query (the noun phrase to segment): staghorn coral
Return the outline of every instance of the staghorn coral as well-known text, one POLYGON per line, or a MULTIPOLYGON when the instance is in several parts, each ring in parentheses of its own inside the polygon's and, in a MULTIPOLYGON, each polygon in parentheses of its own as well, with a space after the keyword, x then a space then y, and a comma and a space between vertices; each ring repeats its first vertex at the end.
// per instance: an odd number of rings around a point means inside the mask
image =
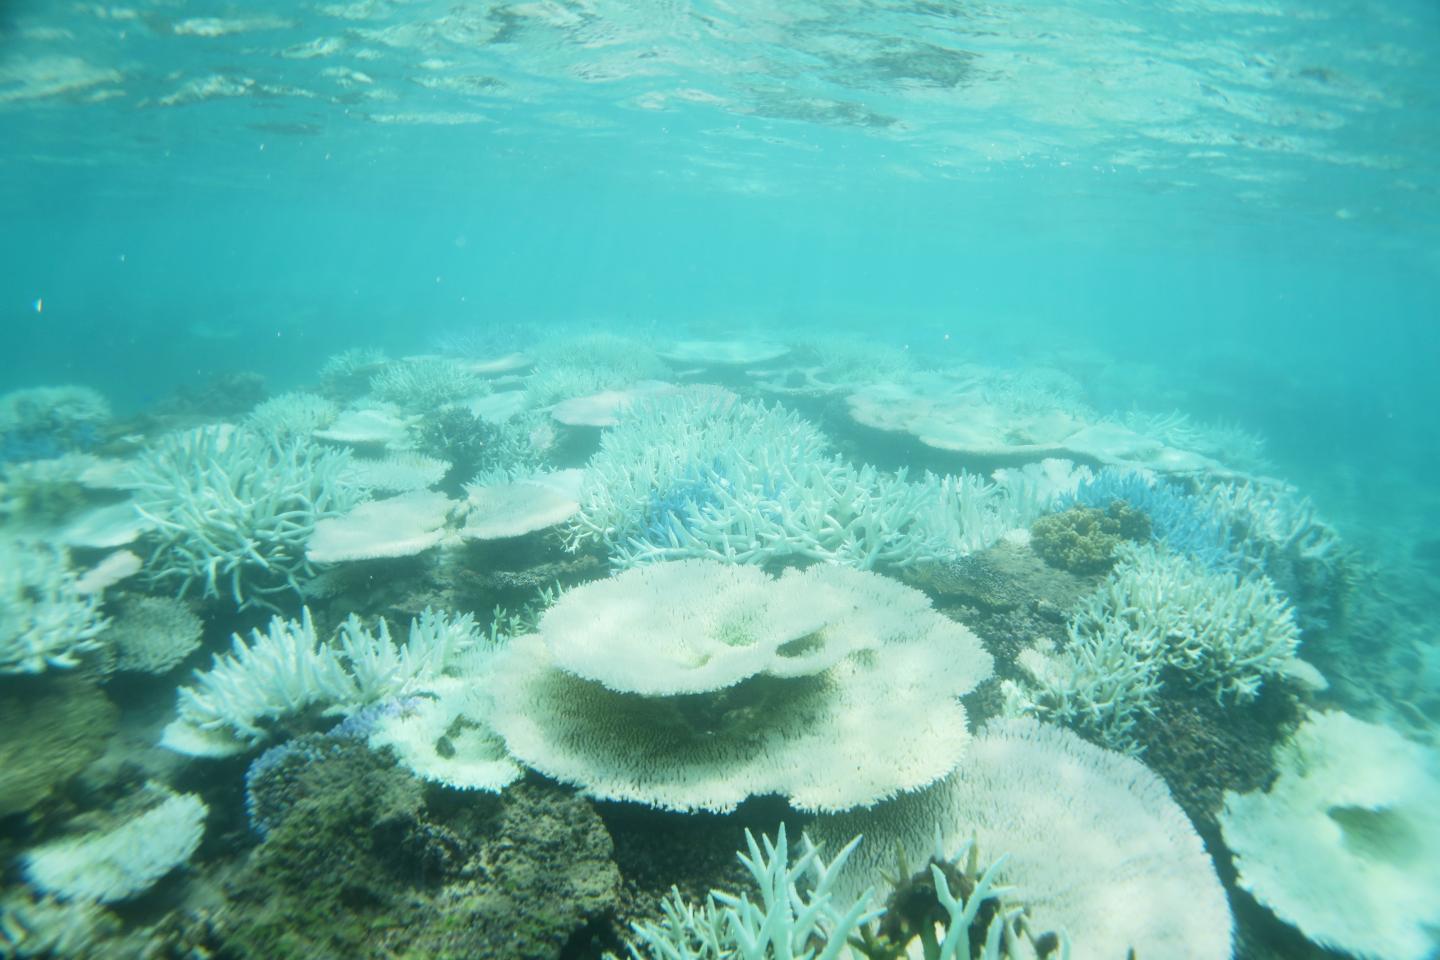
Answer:
POLYGON ((1213 573, 1196 561, 1148 547, 1122 547, 1120 563, 1102 587, 1083 602, 1067 623, 1068 643, 1058 652, 1040 646, 1021 652, 1018 663, 1029 676, 1029 684, 1003 683, 1008 710, 1072 725, 1116 750, 1138 750, 1132 731, 1139 717, 1152 711, 1165 667, 1175 668, 1192 686, 1212 689, 1217 702, 1253 700, 1266 678, 1285 671, 1294 659, 1300 638, 1291 607, 1266 578, 1239 579, 1235 574, 1213 573))
POLYGON ((1233 542, 1231 532, 1224 520, 1204 499, 1188 493, 1175 484, 1137 470, 1108 467, 1081 482, 1072 495, 1060 498, 1060 507, 1065 508, 1076 505, 1106 510, 1118 501, 1144 514, 1149 518, 1151 536, 1174 552, 1191 556, 1214 570, 1240 570, 1240 557, 1233 542))
POLYGON ((490 384, 476 376, 464 362, 441 357, 415 357, 389 363, 383 367, 370 380, 371 394, 379 400, 396 404, 403 409, 418 412, 432 411, 490 391, 490 384))
POLYGON ((870 960, 900 960, 919 951, 928 960, 1035 960, 1046 957, 1068 960, 1070 946, 1062 934, 1033 935, 1022 907, 1016 906, 1001 883, 1005 856, 981 867, 974 841, 965 842, 952 858, 937 850, 921 872, 911 877, 906 869, 883 905, 874 905, 871 891, 845 897, 835 894, 847 861, 863 840, 856 835, 828 863, 820 857, 820 849, 804 834, 793 862, 784 822, 773 839, 746 831, 746 850, 737 854, 759 896, 753 902, 749 893, 732 894, 712 889, 702 906, 691 905, 673 888, 661 905, 662 921, 635 924, 626 950, 631 960, 724 960, 731 957, 765 960, 798 957, 838 958, 846 946, 870 960))
POLYGON ((317 430, 329 426, 340 414, 339 406, 332 401, 316 394, 301 392, 291 392, 271 398, 257 405, 245 420, 246 427, 266 437, 281 441, 297 438, 307 438, 317 430))
POLYGON ((161 744, 180 753, 198 756, 224 756, 245 752, 271 737, 276 722, 312 709, 330 715, 351 713, 370 703, 415 692, 438 680, 483 638, 471 615, 452 616, 428 609, 412 621, 406 642, 396 644, 383 617, 373 633, 353 614, 341 627, 338 642, 322 643, 317 636, 308 607, 303 609, 300 621, 273 618, 266 632, 252 631, 250 643, 234 634, 231 654, 216 655, 211 669, 196 672, 196 683, 179 691, 176 719, 165 730, 161 744))
POLYGON ((637 400, 619 425, 602 436, 600 451, 590 460, 580 499, 582 510, 567 530, 571 549, 596 541, 605 547, 617 567, 691 557, 760 564, 787 558, 827 561, 869 570, 882 564, 903 565, 950 557, 986 545, 1017 523, 1019 502, 1000 487, 972 477, 928 477, 918 483, 865 466, 856 468, 829 453, 826 439, 814 425, 780 408, 742 401, 722 389, 694 387, 637 400))
POLYGON ((225 591, 240 607, 266 602, 264 597, 287 591, 299 592, 301 582, 314 574, 304 550, 318 520, 341 514, 361 500, 361 491, 345 478, 349 453, 319 448, 301 440, 279 441, 245 430, 213 425, 165 438, 139 459, 129 479, 138 513, 155 526, 148 536, 154 545, 145 565, 153 580, 176 582, 182 598, 198 583, 204 597, 218 597, 225 591))

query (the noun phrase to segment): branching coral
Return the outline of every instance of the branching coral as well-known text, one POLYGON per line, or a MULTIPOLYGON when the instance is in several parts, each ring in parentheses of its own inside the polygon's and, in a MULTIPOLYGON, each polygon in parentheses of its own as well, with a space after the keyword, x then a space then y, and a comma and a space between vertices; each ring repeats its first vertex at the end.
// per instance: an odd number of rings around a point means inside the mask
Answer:
POLYGON ((301 440, 280 441, 228 427, 208 427, 166 438, 140 458, 131 477, 137 511, 155 526, 149 537, 156 543, 146 565, 155 580, 178 581, 181 597, 198 583, 206 597, 219 597, 224 590, 242 607, 278 592, 299 590, 300 582, 312 574, 304 549, 317 521, 342 514, 361 499, 361 491, 345 478, 349 453, 315 447, 301 440))
POLYGON ((371 392, 377 399, 397 404, 403 409, 421 412, 429 411, 489 392, 489 384, 474 375, 463 362, 443 357, 417 357, 391 362, 371 378, 371 392))
POLYGON ((56 545, 0 539, 0 674, 39 673, 52 668, 71 668, 79 665, 81 655, 102 647, 98 637, 108 623, 99 613, 99 596, 81 591, 79 578, 70 566, 67 551, 56 545))
POLYGON ((1205 499, 1189 494, 1174 483, 1133 470, 1108 467, 1080 483, 1073 495, 1061 498, 1060 505, 1065 508, 1075 504, 1098 509, 1107 509, 1118 500, 1149 517, 1151 535, 1174 552, 1191 556, 1213 569, 1232 570, 1239 568, 1240 559, 1227 524, 1205 499))
POLYGON ((248 643, 238 635, 232 637, 232 653, 216 656, 209 671, 197 671, 195 683, 178 691, 177 718, 166 728, 161 744, 180 753, 201 756, 224 756, 247 751, 270 737, 277 721, 314 709, 329 715, 349 713, 369 703, 414 692, 437 680, 483 638, 471 615, 452 617, 429 609, 412 622, 406 643, 396 644, 383 617, 374 633, 353 616, 341 627, 339 642, 321 643, 307 607, 298 622, 275 617, 264 634, 256 630, 248 643))
POLYGON ((1122 547, 1121 562, 1102 587, 1084 601, 1066 626, 1070 640, 1058 654, 1036 648, 1022 653, 1018 663, 1030 674, 1031 685, 1005 684, 1010 709, 1074 726, 1116 749, 1136 750, 1133 730, 1137 717, 1152 710, 1165 666, 1176 668, 1195 685, 1212 688, 1218 701, 1253 699, 1265 679, 1284 670, 1294 658, 1299 639, 1291 607, 1267 579, 1212 573, 1196 561, 1148 547, 1122 547))
POLYGON ((338 404, 318 395, 301 392, 293 392, 276 396, 257 405, 246 419, 246 426, 260 434, 276 440, 287 440, 295 438, 308 438, 316 430, 330 425, 340 413, 338 404))
POLYGON ((745 832, 747 850, 737 854, 759 895, 758 900, 713 889, 702 906, 694 907, 675 890, 661 904, 662 921, 636 924, 626 949, 633 960, 777 960, 807 956, 827 960, 847 955, 886 960, 919 955, 928 960, 1068 960, 1069 948, 1064 936, 1031 934, 1022 909, 1007 901, 1008 888, 1000 885, 1005 856, 981 867, 975 843, 967 841, 953 858, 937 850, 922 872, 912 877, 905 870, 883 906, 872 905, 872 890, 842 898, 835 889, 848 860, 863 838, 856 836, 828 863, 820 857, 820 849, 804 835, 793 862, 783 822, 774 839, 745 832))
POLYGON ((985 545, 1010 528, 1012 501, 995 485, 973 478, 926 478, 918 483, 865 466, 856 468, 829 453, 826 439, 812 424, 782 409, 741 401, 723 390, 693 388, 638 401, 620 425, 602 436, 601 449, 591 460, 581 498, 581 512, 569 529, 572 548, 590 540, 604 544, 617 566, 684 558, 710 558, 735 563, 761 563, 789 557, 840 563, 865 569, 945 558, 985 545))

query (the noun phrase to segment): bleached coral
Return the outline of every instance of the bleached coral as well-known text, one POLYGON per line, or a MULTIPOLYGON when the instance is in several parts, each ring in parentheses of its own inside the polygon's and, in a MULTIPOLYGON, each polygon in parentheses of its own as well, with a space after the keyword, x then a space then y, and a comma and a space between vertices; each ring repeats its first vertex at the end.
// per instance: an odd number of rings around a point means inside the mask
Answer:
POLYGON ((84 593, 78 574, 71 568, 67 551, 53 544, 0 539, 0 674, 40 673, 53 668, 67 669, 78 665, 83 654, 101 649, 102 643, 98 638, 108 623, 99 611, 100 598, 97 593, 84 593))
MULTIPOLYGON (((991 660, 971 631, 930 609, 925 595, 873 573, 823 563, 763 585, 755 602, 766 612, 760 620, 747 618, 734 590, 726 590, 720 616, 627 618, 624 611, 655 609, 648 568, 629 570, 570 600, 578 591, 567 592, 540 624, 540 633, 517 638, 497 657, 493 724, 515 757, 596 797, 631 800, 673 810, 729 810, 751 794, 778 793, 802 810, 837 810, 870 803, 933 781, 961 763, 967 738, 964 709, 957 699, 991 674, 991 660), (811 597, 844 594, 841 609, 812 626, 803 623, 811 597), (572 629, 596 630, 574 611, 589 605, 602 632, 596 643, 569 635, 572 629), (771 632, 763 620, 784 619, 789 628, 771 632), (738 648, 707 666, 726 641, 738 648), (615 651, 614 667, 603 662, 606 647, 615 651), (627 636, 626 622, 643 632, 627 636)), ((701 581, 684 594, 702 605, 735 571, 715 561, 686 561, 682 574, 701 581)))
POLYGON ((1265 679, 1288 670, 1298 647, 1299 635, 1290 606, 1267 579, 1211 572, 1196 561, 1145 546, 1120 548, 1121 561, 1099 590, 1085 599, 1067 623, 1068 643, 1058 653, 1036 648, 1022 654, 1018 664, 1030 674, 1030 685, 1005 684, 1009 710, 1075 726, 1119 750, 1137 750, 1134 728, 1137 717, 1152 710, 1165 666, 1177 668, 1192 684, 1212 689, 1217 700, 1243 701, 1255 697, 1265 679))
POLYGON ((362 502, 343 515, 318 520, 307 542, 306 557, 310 562, 326 564, 348 561, 413 556, 438 545, 447 538, 446 525, 458 504, 437 491, 418 490, 381 500, 362 502))
POLYGON ((1267 792, 1227 793, 1220 822, 1226 844, 1234 851, 1239 885, 1318 945, 1370 960, 1426 960, 1440 947, 1440 786, 1440 755, 1386 728, 1337 712, 1312 715, 1276 753, 1277 778, 1267 792))
MULTIPOLYGON (((663 904, 663 922, 635 924, 628 950, 631 960, 721 960, 726 957, 744 957, 750 960, 779 960, 817 955, 826 960, 839 956, 844 944, 885 911, 872 907, 868 894, 847 902, 834 899, 831 890, 847 858, 860 842, 858 837, 846 844, 828 864, 820 857, 818 848, 806 839, 793 864, 785 826, 782 822, 774 839, 763 835, 759 842, 746 830, 747 851, 738 855, 759 895, 757 902, 745 893, 734 895, 712 890, 704 905, 695 910, 675 890, 663 904)), ((975 898, 976 908, 985 897, 975 898)))
POLYGON ((583 471, 573 469, 544 473, 527 473, 506 481, 466 484, 468 517, 458 534, 465 539, 491 540, 513 538, 561 524, 577 513, 579 492, 583 479, 583 471))
POLYGON ((388 363, 370 379, 371 393, 378 399, 396 404, 404 409, 419 412, 431 411, 447 405, 461 402, 475 395, 489 392, 490 388, 487 382, 479 378, 462 361, 441 357, 416 357, 388 363))
POLYGON ((427 683, 426 695, 402 701, 400 707, 376 718, 367 741, 372 748, 390 748, 400 763, 422 778, 456 789, 497 792, 523 775, 523 769, 509 754, 502 739, 492 729, 489 722, 493 702, 487 673, 477 668, 471 659, 461 677, 436 679, 427 683))
POLYGON ((298 622, 274 617, 265 633, 253 630, 249 644, 234 634, 231 654, 216 654, 211 669, 197 672, 195 685, 180 688, 177 707, 178 718, 165 729, 162 745, 189 755, 221 755, 242 752, 271 735, 264 723, 316 704, 330 705, 353 702, 354 687, 335 649, 318 641, 308 607, 298 622))
POLYGON ((274 617, 265 633, 254 630, 248 643, 237 634, 232 637, 232 653, 215 656, 211 669, 197 672, 195 684, 179 689, 176 718, 166 729, 160 744, 178 752, 198 756, 224 756, 245 752, 272 736, 276 722, 311 709, 330 715, 347 713, 376 701, 413 692, 437 677, 482 637, 471 615, 451 616, 428 609, 412 622, 405 644, 396 644, 383 617, 374 633, 353 617, 342 626, 339 642, 323 643, 317 636, 307 607, 298 621, 274 617))
POLYGON ((870 569, 881 564, 903 565, 955 555, 999 535, 1005 501, 991 484, 934 478, 916 482, 866 466, 856 468, 829 453, 826 439, 812 424, 783 409, 739 400, 727 391, 696 387, 639 400, 617 426, 602 437, 600 450, 590 461, 580 499, 581 511, 568 529, 572 547, 592 540, 604 544, 617 566, 687 558, 704 558, 758 564, 782 558, 821 560, 870 569))
POLYGON ((205 597, 219 597, 224 590, 242 608, 276 592, 299 591, 301 582, 313 574, 304 550, 318 520, 341 514, 360 500, 361 492, 344 478, 348 453, 311 446, 303 440, 277 441, 249 431, 223 427, 207 427, 163 439, 136 463, 131 478, 137 511, 155 526, 149 535, 155 546, 146 563, 152 578, 179 583, 180 597, 198 583, 205 597))
POLYGON ((1226 894, 1202 841, 1159 777, 1133 758, 1096 747, 1065 730, 1030 720, 992 722, 976 734, 960 768, 937 784, 869 808, 816 819, 811 828, 817 838, 829 844, 862 833, 867 841, 850 859, 834 891, 845 898, 873 884, 894 865, 897 849, 911 862, 922 862, 937 842, 948 850, 973 839, 984 850, 1007 852, 1003 877, 1011 897, 1027 906, 1036 929, 1067 932, 1075 957, 1124 958, 1132 948, 1135 956, 1187 960, 1230 960, 1232 947, 1232 920, 1226 894))
POLYGON ((535 407, 546 406, 567 399, 665 376, 668 369, 647 342, 611 333, 582 332, 560 330, 530 351, 535 360, 534 371, 525 379, 526 391, 535 407))
POLYGON ((245 425, 261 435, 278 440, 288 440, 296 438, 307 438, 317 430, 328 426, 339 416, 339 406, 332 401, 318 395, 302 392, 292 392, 273 397, 257 405, 246 418, 245 425))
POLYGON ((182 600, 165 597, 134 596, 125 598, 120 605, 114 622, 106 632, 105 639, 115 651, 117 669, 162 674, 174 668, 199 646, 203 627, 200 620, 182 600))
POLYGON ((171 870, 189 860, 204 834, 207 806, 194 794, 176 794, 160 788, 150 788, 162 798, 145 812, 123 818, 117 825, 44 844, 28 852, 23 859, 26 877, 37 889, 67 899, 109 903, 127 899, 147 890, 171 870))
POLYGON ((481 642, 482 634, 472 614, 451 615, 428 608, 412 621, 405 641, 398 644, 392 639, 387 620, 379 618, 376 631, 369 630, 358 617, 351 615, 340 628, 339 644, 353 687, 352 702, 362 704, 413 693, 441 676, 481 642))
POLYGON ((347 473, 348 478, 359 487, 378 492, 403 493, 427 489, 442 481, 452 466, 448 461, 415 453, 399 453, 376 459, 352 457, 347 473))

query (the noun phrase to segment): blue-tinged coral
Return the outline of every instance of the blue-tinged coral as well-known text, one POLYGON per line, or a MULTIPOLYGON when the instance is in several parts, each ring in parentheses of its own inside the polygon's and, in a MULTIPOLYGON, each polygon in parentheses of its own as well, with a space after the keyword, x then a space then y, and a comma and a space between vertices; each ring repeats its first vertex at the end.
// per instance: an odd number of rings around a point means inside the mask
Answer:
POLYGON ((267 749, 248 765, 245 776, 246 811, 251 828, 262 837, 267 836, 292 808, 297 799, 297 771, 326 758, 340 755, 346 748, 343 740, 319 734, 309 734, 289 740, 267 749))
POLYGON ((1015 525, 1023 505, 1010 489, 973 478, 926 478, 916 483, 865 465, 857 468, 830 453, 825 437, 811 423, 781 408, 748 402, 715 388, 693 388, 638 401, 620 424, 603 435, 599 452, 590 460, 581 494, 581 511, 568 530, 572 548, 591 541, 601 543, 618 566, 687 558, 707 558, 736 563, 762 563, 785 558, 820 560, 866 569, 948 558, 981 547, 1015 525))
POLYGON ((99 611, 99 595, 82 591, 79 578, 70 565, 67 551, 53 544, 0 539, 0 674, 41 673, 48 669, 76 667, 83 654, 101 649, 100 634, 108 623, 99 611))
POLYGON ((145 565, 152 579, 177 584, 180 597, 197 587, 206 598, 227 595, 243 607, 282 592, 299 593, 301 583, 313 574, 304 550, 318 520, 341 515, 362 499, 362 490, 347 478, 348 452, 323 448, 299 439, 280 441, 246 430, 214 425, 165 438, 139 459, 130 478, 136 510, 155 527, 148 536, 154 545, 145 565))
POLYGON ((1235 570, 1240 560, 1228 526, 1203 498, 1188 493, 1176 485, 1133 470, 1109 467, 1082 481, 1073 496, 1061 497, 1061 509, 1075 504, 1104 510, 1119 500, 1149 516, 1152 536, 1172 551, 1192 557, 1214 570, 1235 570))

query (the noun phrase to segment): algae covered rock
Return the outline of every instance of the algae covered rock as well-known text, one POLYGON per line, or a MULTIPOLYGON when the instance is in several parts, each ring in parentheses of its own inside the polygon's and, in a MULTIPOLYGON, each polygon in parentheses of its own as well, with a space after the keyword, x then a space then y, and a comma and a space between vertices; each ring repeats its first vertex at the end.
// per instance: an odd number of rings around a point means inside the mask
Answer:
POLYGON ((521 783, 497 797, 456 794, 430 787, 359 742, 335 741, 303 763, 292 757, 264 784, 266 837, 226 888, 227 902, 214 927, 217 944, 227 956, 260 958, 367 957, 559 957, 566 944, 598 923, 603 929, 618 900, 619 872, 610 859, 611 839, 589 803, 554 788, 521 783))
POLYGON ((26 811, 44 799, 52 789, 62 785, 100 755, 116 724, 117 710, 94 683, 82 677, 61 677, 40 679, 13 679, 0 683, 0 771, 0 817, 26 811))
POLYGON ((1104 510, 1085 507, 1077 507, 1040 518, 1031 528, 1033 550, 1053 566, 1079 574, 1108 572, 1115 563, 1115 550, 1124 541, 1146 542, 1151 536, 1150 523, 1145 513, 1117 500, 1104 510))

